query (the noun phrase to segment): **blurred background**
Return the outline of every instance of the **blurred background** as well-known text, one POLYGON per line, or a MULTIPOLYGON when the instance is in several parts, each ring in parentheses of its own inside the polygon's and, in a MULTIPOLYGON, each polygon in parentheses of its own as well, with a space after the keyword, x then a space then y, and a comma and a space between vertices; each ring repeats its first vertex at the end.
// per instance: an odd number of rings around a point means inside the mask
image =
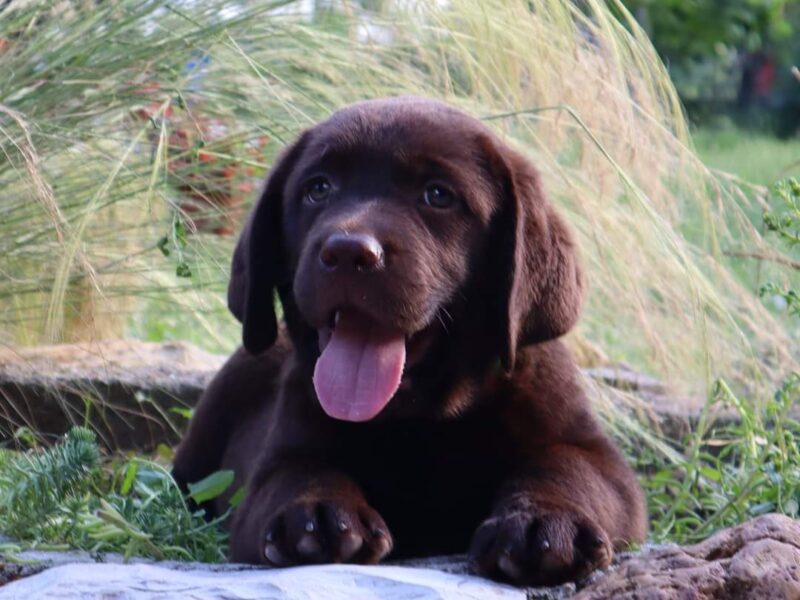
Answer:
POLYGON ((694 136, 701 154, 711 165, 727 169, 756 183, 769 183, 793 171, 793 145, 771 142, 796 139, 800 120, 800 71, 792 70, 800 55, 800 39, 797 34, 800 23, 800 6, 794 1, 745 0, 730 2, 711 0, 689 1, 644 1, 623 2, 650 38, 666 66, 692 124, 697 128, 694 136), (737 152, 734 146, 741 145, 737 132, 748 134, 749 149, 737 152))
POLYGON ((548 189, 580 230, 593 291, 580 334, 611 359, 625 360, 682 384, 703 378, 709 359, 715 373, 743 360, 741 348, 785 337, 786 356, 796 355, 777 315, 753 296, 770 266, 754 258, 726 259, 725 252, 764 254, 760 219, 768 196, 764 187, 798 171, 800 82, 793 75, 800 7, 790 0, 541 1, 344 2, 326 1, 63 1, 3 0, 0 15, 0 341, 22 345, 129 336, 154 341, 182 339, 223 354, 235 347, 239 332, 225 308, 222 296, 234 237, 275 152, 304 127, 350 101, 403 92, 439 96, 485 118, 529 153, 544 173, 548 189))

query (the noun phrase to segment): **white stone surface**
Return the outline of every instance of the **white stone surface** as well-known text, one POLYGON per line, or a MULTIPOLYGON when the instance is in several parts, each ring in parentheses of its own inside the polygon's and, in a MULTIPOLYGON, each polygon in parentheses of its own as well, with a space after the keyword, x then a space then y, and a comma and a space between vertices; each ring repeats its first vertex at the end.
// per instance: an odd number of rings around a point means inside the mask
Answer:
POLYGON ((296 600, 526 600, 524 590, 494 583, 474 576, 444 573, 436 570, 393 566, 375 566, 327 565, 280 569, 213 572, 194 570, 180 571, 149 564, 71 564, 52 568, 36 575, 16 581, 0 588, 0 600, 65 599, 141 600, 155 598, 161 599, 296 600))

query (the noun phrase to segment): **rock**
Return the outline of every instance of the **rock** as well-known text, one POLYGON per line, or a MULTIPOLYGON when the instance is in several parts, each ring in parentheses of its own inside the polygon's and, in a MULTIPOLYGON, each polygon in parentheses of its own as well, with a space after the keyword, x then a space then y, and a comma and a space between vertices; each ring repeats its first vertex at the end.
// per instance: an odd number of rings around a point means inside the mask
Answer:
POLYGON ((271 569, 241 564, 203 564, 133 558, 128 563, 118 554, 95 555, 85 552, 26 551, 16 554, 16 560, 25 562, 27 570, 8 581, 47 570, 39 575, 2 588, 3 561, 0 557, 0 600, 8 598, 81 598, 112 597, 134 598, 169 597, 170 587, 155 588, 146 579, 153 578, 159 585, 174 586, 175 590, 192 589, 192 598, 267 598, 271 599, 356 598, 388 599, 395 600, 426 598, 496 598, 512 600, 565 600, 575 593, 575 584, 554 587, 521 590, 476 577, 471 572, 465 555, 409 560, 377 566, 328 565, 286 569, 271 569), (59 595, 61 588, 68 588, 71 594, 59 595), (86 573, 99 573, 98 577, 87 578, 86 573), (146 588, 151 595, 138 593, 146 588), (226 594, 220 596, 219 589, 227 590, 226 594))
POLYGON ((185 343, 150 343, 131 340, 118 340, 14 349, 0 348, 0 439, 7 438, 19 427, 26 426, 48 441, 64 433, 74 424, 84 424, 87 419, 108 448, 150 450, 161 442, 176 443, 186 419, 174 410, 193 406, 205 386, 226 358, 212 355, 185 343))
MULTIPOLYGON (((206 385, 228 357, 207 353, 185 342, 151 343, 134 340, 114 340, 14 349, 0 348, 0 440, 7 438, 21 425, 41 434, 43 442, 55 440, 74 424, 83 424, 88 417, 104 445, 115 450, 132 449, 150 451, 160 443, 176 444, 186 421, 172 409, 192 407, 206 385)), ((676 395, 660 380, 638 372, 622 363, 582 369, 588 393, 595 399, 605 395, 615 410, 624 410, 657 426, 665 438, 680 439, 697 423, 705 402, 705 398, 676 395)), ((719 411, 710 416, 719 423, 738 421, 738 413, 719 411)))
POLYGON ((131 600, 155 598, 234 599, 329 600, 363 598, 395 600, 410 599, 424 599, 527 600, 524 591, 471 576, 450 574, 428 569, 391 566, 368 567, 345 565, 310 566, 285 569, 211 572, 204 570, 179 571, 154 565, 141 564, 131 565, 99 564, 87 569, 85 565, 67 565, 53 568, 34 576, 0 587, 0 599, 56 598, 60 599, 123 598, 131 600))
POLYGON ((35 574, 42 571, 43 567, 36 565, 24 564, 0 561, 0 587, 1 587, 7 584, 35 574))
MULTIPOLYGON (((185 420, 172 409, 192 407, 205 386, 225 361, 227 357, 210 354, 184 342, 151 343, 134 340, 114 340, 16 349, 0 348, 0 439, 7 438, 19 427, 25 426, 41 435, 44 441, 54 440, 75 424, 83 424, 87 417, 107 448, 119 450, 133 449, 149 451, 160 443, 176 443, 185 420)), ((643 400, 668 433, 682 434, 702 407, 702 400, 675 399, 657 379, 638 373, 623 365, 583 369, 587 380, 634 395, 643 400)))
MULTIPOLYGON (((640 373, 623 364, 614 364, 605 366, 582 369, 590 396, 595 399, 606 396, 614 410, 621 410, 630 414, 635 419, 642 419, 659 430, 662 436, 669 439, 680 440, 696 426, 705 404, 705 398, 677 394, 661 381, 651 376, 640 373)), ((718 422, 726 422, 739 417, 729 411, 724 413, 718 411, 708 417, 718 422)))
POLYGON ((667 395, 667 387, 659 380, 647 375, 639 373, 623 365, 610 366, 587 368, 582 369, 583 374, 595 380, 605 383, 610 386, 622 390, 636 392, 641 392, 650 393, 656 395, 667 395))
POLYGON ((684 546, 661 546, 619 556, 607 571, 596 573, 577 588, 572 584, 553 588, 520 590, 473 576, 463 556, 436 558, 376 566, 327 565, 285 569, 265 569, 238 564, 208 565, 145 561, 124 565, 120 556, 103 556, 104 564, 87 564, 99 558, 86 553, 20 553, 19 558, 55 567, 0 587, 0 600, 36 598, 86 598, 105 597, 139 599, 158 597, 306 599, 366 598, 399 600, 429 598, 549 600, 725 600, 800 600, 800 522, 772 513, 718 533, 699 544, 684 546))
POLYGON ((621 557, 608 572, 574 596, 572 600, 598 600, 610 598, 622 600, 768 600, 800 600, 800 522, 781 515, 769 514, 754 519, 739 526, 721 531, 699 544, 686 546, 667 546, 621 557))

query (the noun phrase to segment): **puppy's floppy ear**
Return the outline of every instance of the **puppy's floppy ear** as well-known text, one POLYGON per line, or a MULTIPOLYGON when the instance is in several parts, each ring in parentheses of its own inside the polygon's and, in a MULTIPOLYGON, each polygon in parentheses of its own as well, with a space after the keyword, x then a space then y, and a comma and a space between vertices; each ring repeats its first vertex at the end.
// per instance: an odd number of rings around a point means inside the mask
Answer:
POLYGON ((572 235, 564 222, 546 199, 541 189, 538 173, 521 154, 487 137, 483 142, 490 168, 494 172, 499 194, 497 210, 492 218, 490 240, 491 261, 488 267, 496 273, 492 293, 496 294, 492 311, 495 315, 500 359, 507 372, 513 369, 517 347, 555 339, 571 329, 579 316, 583 294, 583 280, 572 235))
POLYGON ((259 200, 254 206, 242 231, 233 255, 231 274, 228 290, 228 308, 243 325, 243 346, 251 354, 259 354, 273 345, 277 337, 277 321, 274 305, 274 289, 286 276, 281 224, 283 195, 286 182, 309 137, 307 131, 291 146, 283 150, 274 162, 259 200))

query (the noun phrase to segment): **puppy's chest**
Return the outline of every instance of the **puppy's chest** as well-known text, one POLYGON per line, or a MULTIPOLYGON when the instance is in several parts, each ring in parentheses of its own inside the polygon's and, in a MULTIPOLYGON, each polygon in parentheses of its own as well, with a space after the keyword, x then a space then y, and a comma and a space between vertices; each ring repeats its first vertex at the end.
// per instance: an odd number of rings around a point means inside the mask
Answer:
POLYGON ((368 501, 381 513, 406 549, 412 553, 417 541, 426 546, 431 545, 430 532, 438 531, 444 544, 440 551, 463 551, 463 536, 487 516, 498 488, 517 466, 519 453, 502 430, 489 422, 466 421, 449 423, 404 423, 380 425, 360 429, 350 435, 340 436, 331 457, 333 463, 352 477, 363 489, 368 501), (458 543, 454 548, 448 547, 451 540, 458 543))
POLYGON ((463 470, 474 473, 483 469, 496 469, 514 461, 515 450, 513 442, 499 424, 491 420, 470 419, 450 422, 404 421, 356 426, 336 438, 332 457, 342 468, 401 477, 406 474, 416 479, 428 474, 432 476, 451 475, 463 470))

